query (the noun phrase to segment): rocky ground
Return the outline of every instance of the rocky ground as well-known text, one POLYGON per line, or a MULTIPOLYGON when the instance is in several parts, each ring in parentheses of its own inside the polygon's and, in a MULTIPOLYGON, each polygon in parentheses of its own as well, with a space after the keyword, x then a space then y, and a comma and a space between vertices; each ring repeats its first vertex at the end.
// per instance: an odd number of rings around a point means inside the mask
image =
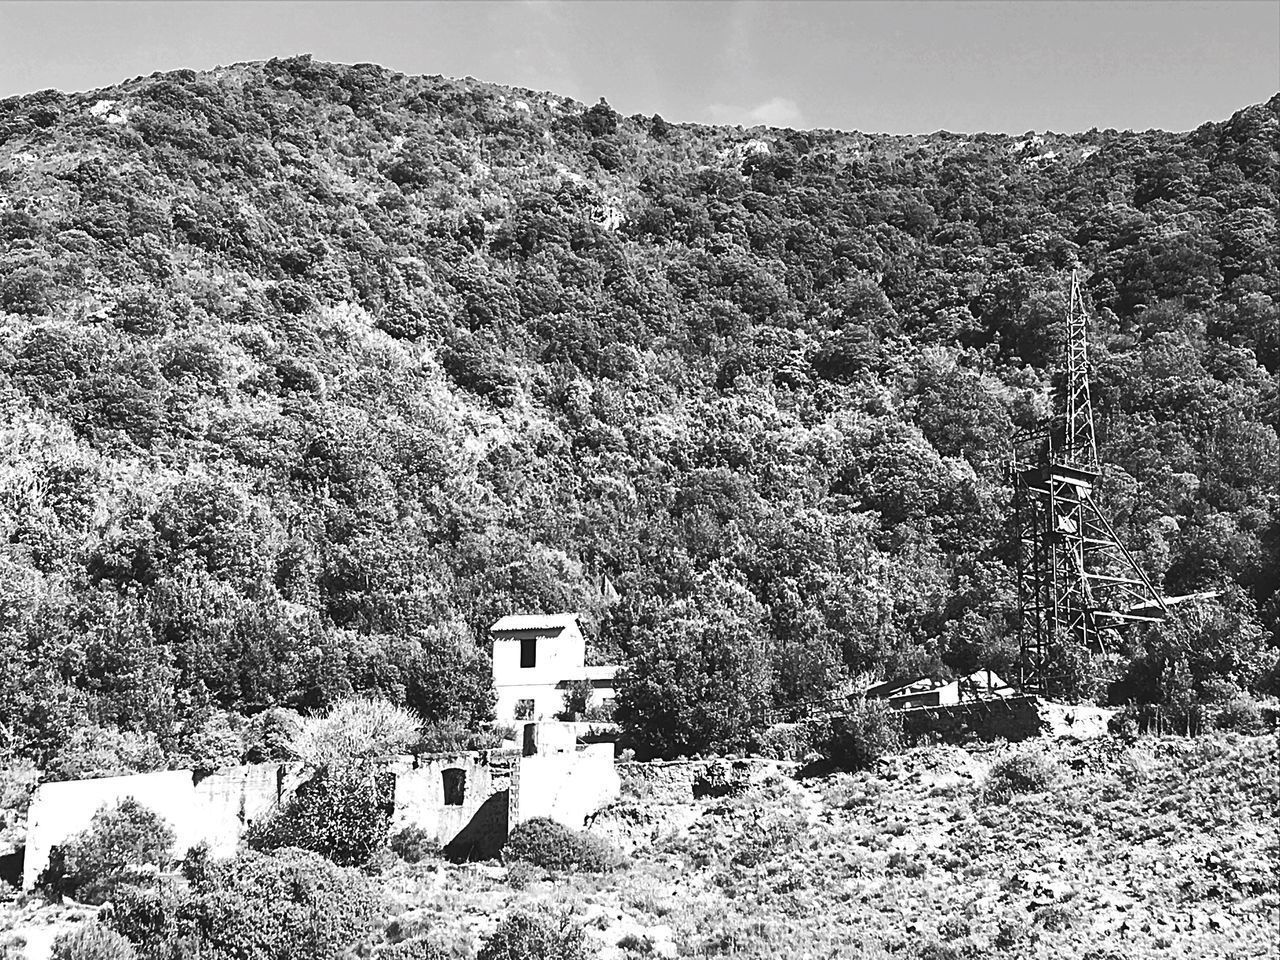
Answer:
MULTIPOLYGON (((383 874, 389 939, 427 933, 466 952, 512 908, 554 909, 577 917, 604 958, 731 955, 746 958, 1075 958, 1097 960, 1272 957, 1280 947, 1280 833, 1280 753, 1276 737, 1223 734, 1191 740, 1180 738, 1041 742, 1025 746, 917 747, 862 774, 810 772, 766 761, 633 765, 624 770, 624 797, 591 825, 631 853, 631 866, 610 875, 555 876, 492 864, 393 864, 383 874), (1009 752, 1047 750, 1054 774, 1045 789, 999 801, 982 790, 991 764, 1009 752)), ((67 910, 13 902, 0 925, 36 933, 31 948, 67 919, 67 910)))

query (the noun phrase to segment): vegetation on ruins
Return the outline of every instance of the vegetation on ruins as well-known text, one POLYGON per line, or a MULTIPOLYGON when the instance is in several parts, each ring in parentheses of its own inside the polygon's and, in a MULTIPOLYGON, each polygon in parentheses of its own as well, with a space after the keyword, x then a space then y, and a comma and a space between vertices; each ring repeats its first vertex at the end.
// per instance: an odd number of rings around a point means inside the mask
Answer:
POLYGON ((49 864, 39 879, 39 884, 54 896, 70 896, 87 903, 100 904, 116 895, 121 888, 137 882, 144 882, 172 860, 175 837, 173 829, 163 818, 130 796, 118 802, 101 807, 93 815, 88 828, 50 851, 49 864))
POLYGON ((767 717, 840 692, 854 676, 1006 670, 1012 654, 1002 446, 1042 414, 1059 348, 1064 270, 1079 262, 1087 279, 1105 496, 1119 536, 1166 592, 1221 591, 1191 619, 1128 635, 1110 696, 1122 701, 1198 701, 1215 681, 1249 692, 1275 689, 1280 602, 1280 298, 1277 98, 1188 132, 901 136, 678 125, 544 93, 297 59, 153 75, 89 93, 41 92, 0 102, 0 657, 4 749, 76 776, 115 751, 123 766, 220 764, 266 743, 250 726, 266 711, 315 712, 353 694, 385 698, 429 722, 476 728, 492 717, 484 628, 506 611, 585 611, 596 657, 628 661, 617 716, 647 750, 669 754, 746 746, 767 717))

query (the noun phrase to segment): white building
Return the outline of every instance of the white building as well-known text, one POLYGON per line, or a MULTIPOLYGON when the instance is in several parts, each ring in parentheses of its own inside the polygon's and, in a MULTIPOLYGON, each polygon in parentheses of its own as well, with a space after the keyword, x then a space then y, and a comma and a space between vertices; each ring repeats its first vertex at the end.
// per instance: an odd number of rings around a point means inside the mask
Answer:
POLYGON ((577 614, 507 615, 490 627, 493 640, 493 677, 497 698, 495 710, 497 722, 552 719, 564 710, 564 693, 572 681, 589 681, 594 689, 590 705, 598 706, 615 696, 613 679, 618 667, 614 665, 589 667, 585 665, 586 641, 579 627, 577 614))

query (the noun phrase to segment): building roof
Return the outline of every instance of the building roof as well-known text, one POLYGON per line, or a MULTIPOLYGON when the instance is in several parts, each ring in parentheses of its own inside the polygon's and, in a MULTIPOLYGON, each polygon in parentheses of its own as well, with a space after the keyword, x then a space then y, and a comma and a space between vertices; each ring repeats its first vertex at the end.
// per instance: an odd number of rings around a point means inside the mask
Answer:
POLYGON ((557 635, 569 627, 577 628, 578 614, 544 614, 516 615, 505 615, 491 626, 491 634, 506 633, 529 632, 543 633, 553 636, 557 635))

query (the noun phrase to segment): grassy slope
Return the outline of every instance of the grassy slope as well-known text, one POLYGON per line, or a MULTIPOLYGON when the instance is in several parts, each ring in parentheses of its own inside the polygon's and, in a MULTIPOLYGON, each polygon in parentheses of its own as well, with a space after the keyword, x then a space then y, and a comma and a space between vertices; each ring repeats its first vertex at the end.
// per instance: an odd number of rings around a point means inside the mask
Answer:
POLYGON ((1017 797, 1008 805, 983 801, 979 789, 989 763, 1010 748, 918 748, 870 773, 805 780, 777 777, 736 797, 666 804, 653 797, 625 799, 609 819, 637 847, 631 869, 606 879, 585 876, 539 880, 516 892, 488 866, 407 868, 387 878, 388 897, 402 930, 430 932, 457 943, 483 932, 512 906, 545 905, 576 912, 601 944, 612 949, 623 939, 622 955, 677 951, 682 955, 764 957, 996 956, 1082 958, 1263 956, 1277 929, 1277 744, 1274 737, 1226 736, 1202 740, 1146 739, 1127 746, 1112 740, 1053 746, 1062 779, 1047 793, 1017 797))

